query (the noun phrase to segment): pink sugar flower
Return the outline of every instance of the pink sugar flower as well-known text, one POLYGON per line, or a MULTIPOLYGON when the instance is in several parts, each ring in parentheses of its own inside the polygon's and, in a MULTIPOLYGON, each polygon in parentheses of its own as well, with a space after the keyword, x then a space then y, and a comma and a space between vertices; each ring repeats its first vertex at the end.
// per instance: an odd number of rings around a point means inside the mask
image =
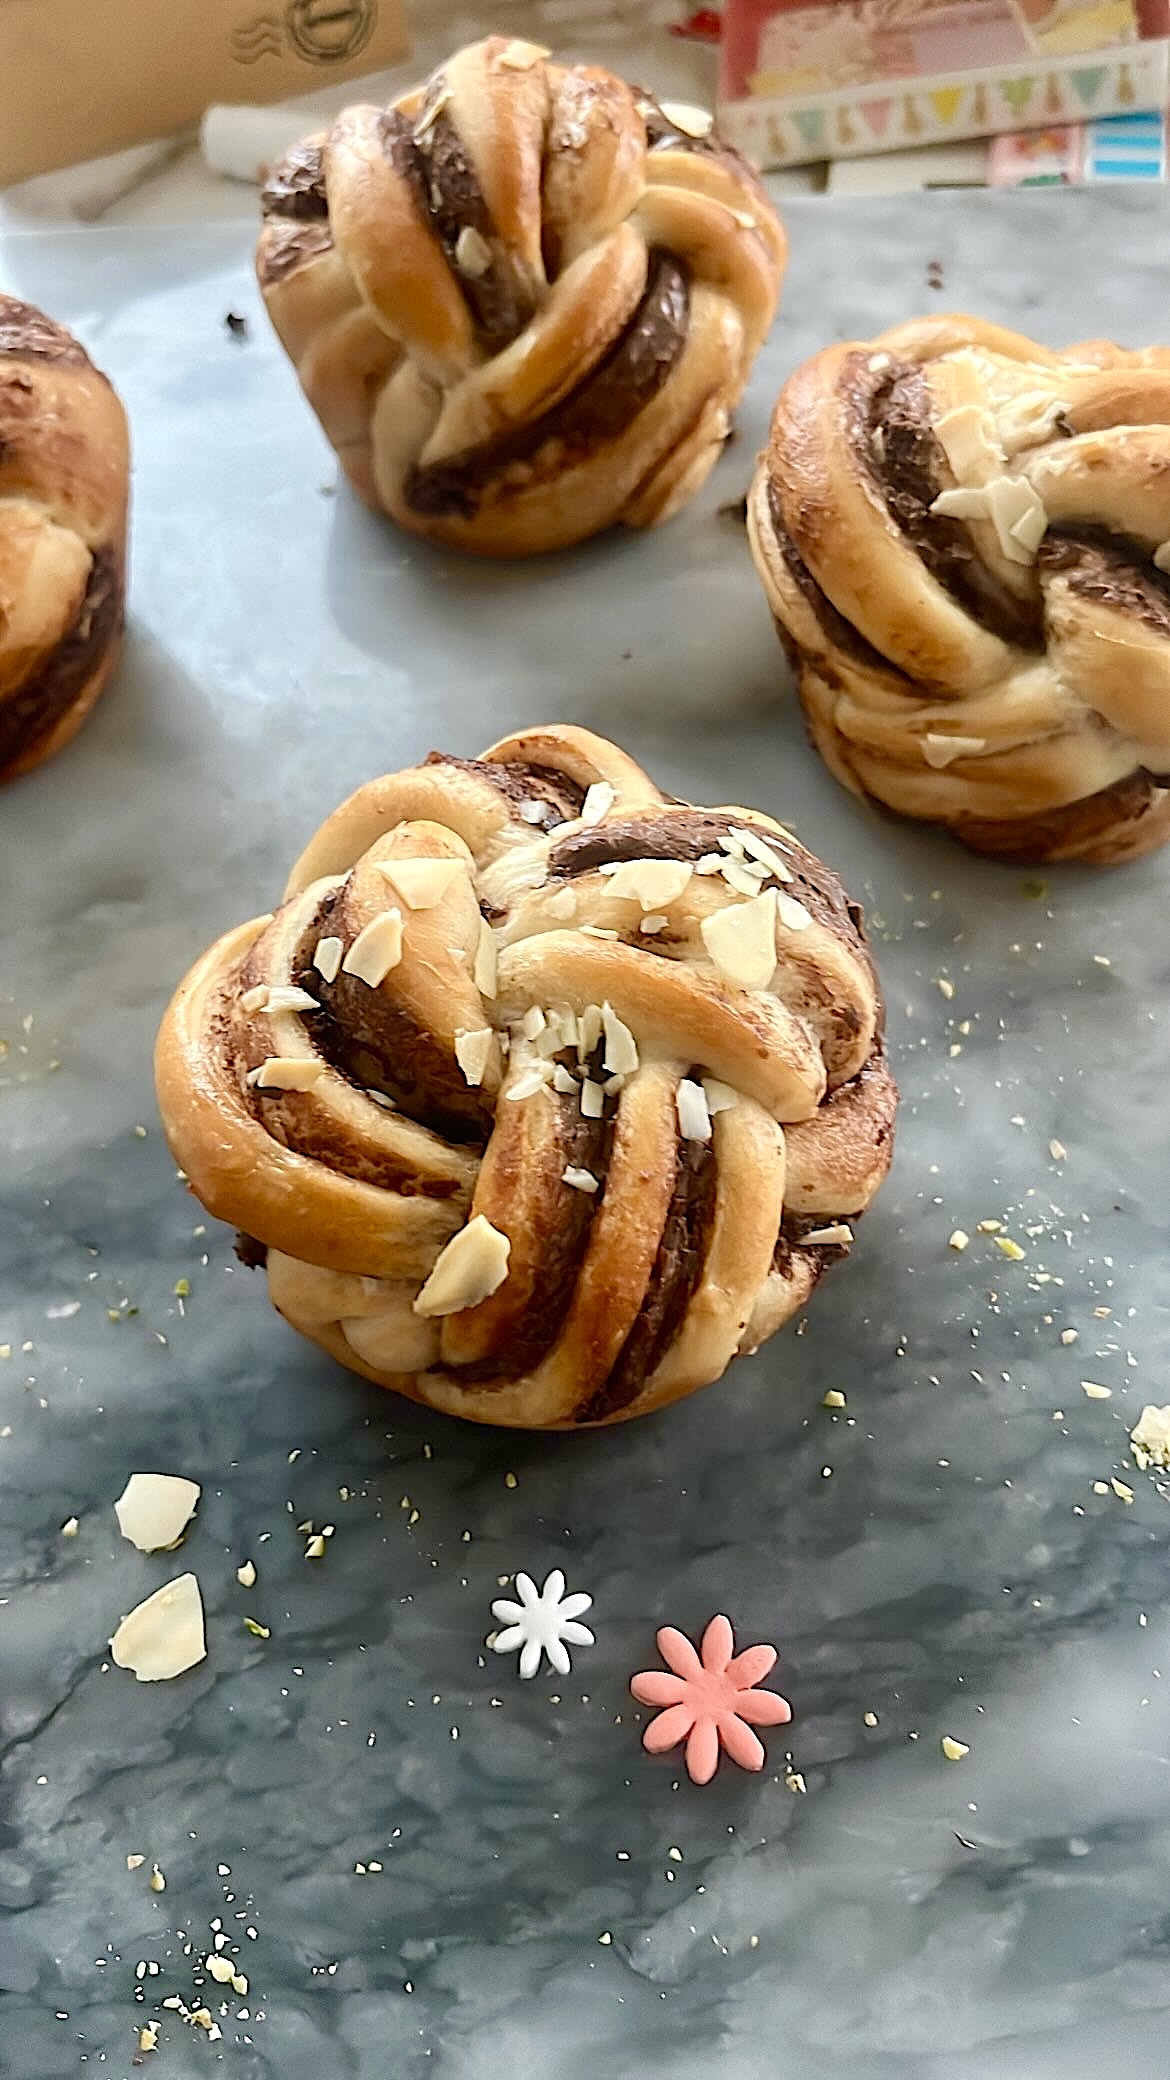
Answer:
POLYGON ((751 1727, 785 1724, 793 1717, 790 1705, 780 1694, 756 1688, 777 1661, 776 1648, 765 1644, 752 1646, 733 1658, 734 1635, 728 1618, 719 1614, 708 1622, 698 1654, 691 1640, 670 1625, 657 1632, 657 1646, 672 1673, 654 1669, 633 1675, 629 1687, 637 1701, 662 1708, 644 1729, 643 1744, 649 1753, 660 1753, 686 1741, 686 1768, 695 1784, 707 1784, 716 1772, 720 1747, 743 1769, 759 1772, 766 1760, 765 1749, 751 1727))

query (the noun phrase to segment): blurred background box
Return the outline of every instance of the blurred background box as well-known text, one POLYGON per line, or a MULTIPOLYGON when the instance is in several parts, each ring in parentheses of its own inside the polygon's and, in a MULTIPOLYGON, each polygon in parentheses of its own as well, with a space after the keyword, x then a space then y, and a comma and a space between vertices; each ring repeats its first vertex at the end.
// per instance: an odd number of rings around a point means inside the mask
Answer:
POLYGON ((229 101, 264 102, 311 94, 322 86, 395 63, 408 50, 402 0, 0 0, 0 185, 166 134, 198 120, 208 103, 229 101))
POLYGON ((1170 0, 728 0, 723 15, 720 97, 720 124, 731 140, 764 165, 789 165, 1165 107, 1170 49, 1170 0))

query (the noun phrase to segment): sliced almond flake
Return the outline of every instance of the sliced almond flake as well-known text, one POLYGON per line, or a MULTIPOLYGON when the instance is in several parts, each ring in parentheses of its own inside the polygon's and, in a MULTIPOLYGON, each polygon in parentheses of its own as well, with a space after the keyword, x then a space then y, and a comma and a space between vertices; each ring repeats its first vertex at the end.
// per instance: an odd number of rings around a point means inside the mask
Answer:
POLYGON ((570 920, 576 916, 576 895, 570 887, 561 887, 553 892, 548 898, 545 905, 548 915, 559 920, 570 920))
POLYGON ((367 1087, 366 1096, 383 1111, 393 1112, 398 1109, 394 1099, 388 1094, 372 1087, 367 1087))
POLYGON ((792 932, 800 932, 810 927, 813 921, 810 913, 804 904, 781 891, 776 893, 776 906, 778 919, 781 925, 792 932))
POLYGON ((403 922, 401 913, 396 907, 389 909, 373 919, 361 930, 351 945, 342 962, 342 972, 354 976, 372 988, 379 987, 384 978, 401 961, 403 940, 403 922))
POLYGON ((948 1735, 942 1737, 940 1744, 943 1755, 949 1761, 956 1762, 965 1758, 970 1752, 970 1746, 948 1735))
POLYGON ((241 1007, 245 1012, 254 1013, 262 1010, 267 1006, 269 997, 269 985, 261 984, 255 986, 244 992, 240 999, 241 1007))
POLYGON ((666 914, 658 913, 650 913, 642 917, 638 929, 641 934, 647 936, 656 936, 666 929, 670 922, 669 918, 666 914))
POLYGON ((953 1250, 959 1253, 965 1251, 969 1244, 970 1237, 967 1231, 957 1227, 948 1238, 948 1246, 953 1250))
POLYGON ((872 354, 868 359, 866 365, 868 372, 879 373, 891 366, 891 355, 885 351, 872 354))
POLYGON ((827 1409, 839 1410, 847 1407, 847 1397, 843 1391, 836 1389, 829 1389, 822 1397, 821 1405, 827 1409))
POLYGON ((615 941, 619 939, 620 935, 616 929, 605 928, 592 925, 585 925, 579 928, 583 935, 591 936, 600 940, 615 941))
MULTIPOLYGON (((460 232, 455 245, 454 255, 457 268, 463 274, 473 279, 478 279, 488 272, 493 261, 490 247, 479 231, 473 225, 465 225, 460 232)), ((534 818, 525 818, 526 821, 540 822, 543 816, 539 814, 534 818)), ((521 804, 521 815, 524 810, 530 804, 521 804)), ((537 805, 539 810, 543 811, 543 805, 537 805)))
POLYGON ((494 999, 497 989, 498 955, 494 933, 485 920, 481 918, 473 971, 474 981, 482 996, 494 999))
POLYGON ((198 1581, 193 1573, 187 1573, 162 1586, 124 1617, 109 1643, 116 1665, 132 1670, 138 1680, 145 1682, 173 1679, 205 1659, 206 1647, 203 1606, 198 1581))
POLYGON ((723 862, 722 877, 734 891, 749 898, 755 897, 760 891, 766 876, 766 870, 758 864, 754 866, 745 861, 728 858, 723 862))
POLYGON ((498 55, 496 63, 504 68, 519 71, 530 70, 551 54, 547 49, 522 39, 513 39, 498 55))
POLYGON ((241 1586, 248 1587, 254 1586, 257 1578, 257 1572, 253 1561, 249 1558, 236 1569, 236 1579, 241 1586))
POLYGON ((747 826, 733 827, 730 833, 739 843, 744 852, 764 865, 770 873, 783 882, 791 882, 794 877, 791 871, 780 856, 761 834, 747 826))
POLYGON ((517 814, 522 821, 534 827, 543 825, 549 813, 549 805, 540 799, 525 799, 517 804, 517 814))
POLYGON ((616 863, 606 863, 598 871, 609 879, 610 891, 615 898, 637 902, 643 912, 652 912, 667 908, 681 897, 692 877, 693 869, 691 862, 664 859, 644 858, 616 863))
POLYGON ((509 1238, 494 1227, 483 1214, 474 1216, 445 1246, 413 1304, 413 1313, 426 1318, 445 1317, 479 1304, 497 1290, 507 1276, 510 1247, 509 1238))
POLYGON ((318 1000, 296 985, 274 985, 269 988, 266 1009, 269 1013, 316 1011, 321 1008, 318 1000))
POLYGON ((183 1477, 151 1472, 136 1472, 131 1474, 121 1495, 113 1505, 122 1536, 144 1553, 171 1550, 177 1545, 197 1506, 201 1493, 201 1485, 183 1477))
POLYGON ((708 1112, 712 1117, 734 1108, 740 1102, 738 1090, 726 1083, 712 1078, 707 1078, 702 1081, 708 1112))
POLYGON ((985 519, 993 526, 1001 552, 1008 561, 1027 565, 1033 562, 1048 525, 1047 512, 1036 490, 1025 478, 1003 476, 993 478, 981 487, 960 487, 943 491, 933 501, 930 511, 939 515, 965 519, 985 519))
POLYGON ((702 878, 723 873, 728 853, 720 851, 702 855, 694 864, 694 873, 702 878))
POLYGON ((1133 1504, 1135 1497, 1134 1490, 1127 1484, 1115 1476, 1111 1476, 1109 1485, 1115 1495, 1128 1506, 1133 1504))
POLYGON ((604 1109, 604 1094, 601 1086, 591 1078, 586 1077, 582 1081, 580 1088, 580 1111, 585 1118, 602 1118, 604 1109))
POLYGON ((562 1174, 562 1181, 573 1188, 592 1195, 599 1189, 599 1180, 587 1168, 569 1165, 562 1174))
POLYGON ((455 1034, 454 1053, 460 1069, 469 1088, 481 1086, 491 1049, 492 1032, 489 1026, 468 1031, 462 1029, 455 1034))
POLYGON ((983 737, 928 732, 920 739, 924 761, 935 770, 942 770, 961 757, 978 756, 986 750, 988 741, 983 737))
POLYGON ((374 862, 376 870, 389 881, 410 910, 422 910, 436 907, 459 877, 466 872, 463 862, 457 859, 423 858, 397 858, 374 862))
POLYGON ((1067 1149, 1058 1139, 1052 1138, 1048 1144, 1050 1157, 1055 1161, 1064 1161, 1067 1156, 1067 1149))
POLYGON ((602 1006, 602 1018, 605 1041, 603 1067, 612 1073, 624 1075, 633 1074, 639 1066, 639 1056, 635 1036, 607 1003, 602 1006))
POLYGON ((605 1095, 616 1095, 624 1089, 627 1075, 623 1072, 617 1072, 608 1076, 602 1084, 602 1088, 605 1095))
POLYGON ((312 964, 328 984, 335 980, 340 968, 345 949, 343 940, 339 936, 327 935, 318 940, 312 959, 312 964))
POLYGON ((547 1024, 546 1015, 540 1006, 532 1005, 525 1012, 520 1022, 520 1029, 526 1039, 533 1041, 543 1032, 547 1024))
POLYGON ((709 1142, 711 1138, 711 1122, 705 1094, 702 1085, 689 1079, 681 1079, 677 1087, 676 1096, 676 1107, 680 1131, 684 1139, 702 1143, 709 1142))
POLYGON ((538 1061, 522 1071, 509 1086, 505 1094, 506 1098, 511 1101, 520 1101, 526 1099, 547 1088, 551 1078, 551 1067, 546 1061, 538 1061))
POLYGON ((246 1081, 255 1088, 303 1091, 311 1089, 325 1071, 326 1064, 315 1056, 306 1058, 273 1056, 268 1058, 257 1068, 249 1072, 246 1081))
POLYGON ((1087 1399, 1096 1400, 1107 1400, 1112 1398, 1112 1390, 1109 1386, 1092 1381, 1082 1380, 1080 1384, 1087 1399))
POLYGON ((562 1064, 556 1064, 553 1073, 553 1086, 556 1091, 564 1095, 576 1094, 578 1090, 578 1083, 566 1066, 562 1064))
POLYGON ((588 825, 595 824, 601 821, 612 807, 617 798, 617 790, 611 783, 601 781, 591 784, 586 793, 580 814, 580 823, 588 825))
POLYGON ((1151 1465, 1161 1468, 1170 1468, 1170 1405, 1147 1404, 1143 1408, 1136 1424, 1130 1432, 1130 1438, 1136 1463, 1142 1470, 1151 1465))
POLYGON ((209 1954, 204 1961, 204 1969, 212 1979, 221 1984, 231 1983, 235 1967, 231 1959, 219 1954, 209 1954))
POLYGON ((74 1538, 78 1536, 80 1527, 79 1519, 75 1516, 70 1516, 61 1526, 60 1535, 67 1538, 74 1538))
POLYGON ((998 437, 995 419, 989 411, 975 403, 953 406, 934 421, 933 430, 945 454, 952 473, 960 483, 993 469, 1001 472, 1006 458, 998 437))
POLYGON ((434 98, 424 110, 414 128, 413 137, 417 141, 424 139, 450 101, 451 93, 449 87, 444 87, 434 98))
POLYGON ((720 974, 733 985, 752 990, 763 989, 771 979, 776 965, 775 936, 776 910, 776 891, 769 889, 749 901, 729 906, 703 919, 700 930, 708 954, 720 974))
POLYGON ((806 1233, 800 1239, 800 1246, 815 1245, 827 1245, 842 1246, 851 1244, 854 1240, 853 1229, 847 1223, 835 1223, 806 1233))
POLYGON ((683 135, 698 140, 708 137, 713 129, 714 117, 710 111, 699 106, 673 101, 662 101, 657 105, 670 126, 683 135))
POLYGON ((594 1051, 601 1037, 603 1022, 601 1006, 589 1005, 578 1017, 578 1056, 582 1061, 586 1060, 594 1051))

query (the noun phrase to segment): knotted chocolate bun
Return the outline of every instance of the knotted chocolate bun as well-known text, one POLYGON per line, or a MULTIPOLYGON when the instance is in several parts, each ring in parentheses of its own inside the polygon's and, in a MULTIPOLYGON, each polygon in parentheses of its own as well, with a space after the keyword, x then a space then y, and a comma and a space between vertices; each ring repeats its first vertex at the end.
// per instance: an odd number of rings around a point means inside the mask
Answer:
POLYGON ((617 522, 646 527, 670 517, 707 478, 775 308, 787 243, 769 200, 746 162, 717 139, 701 112, 665 108, 603 68, 555 64, 540 46, 496 36, 460 50, 424 84, 388 107, 354 106, 284 159, 265 185, 257 274, 273 323, 344 469, 363 498, 407 528, 480 555, 523 555, 567 546, 617 522))
POLYGON ((83 348, 68 332, 30 304, 0 294, 0 781, 12 779, 54 753, 75 733, 106 684, 118 657, 122 630, 129 466, 128 438, 124 411, 109 381, 94 368, 83 348))
POLYGON ((908 323, 869 342, 833 346, 800 367, 781 395, 748 504, 755 562, 792 660, 813 740, 838 780, 906 815, 946 825, 971 848, 1020 862, 1063 859, 1108 863, 1142 854, 1170 838, 1170 348, 1131 353, 1099 341, 1056 352, 978 319, 954 316, 908 323))
POLYGON ((445 1412, 522 1428, 602 1424, 649 1411, 718 1378, 737 1352, 753 1350, 805 1301, 826 1265, 842 1256, 889 1165, 896 1092, 882 1053, 882 1002, 857 912, 835 876, 779 826, 750 810, 701 810, 668 798, 616 747, 578 728, 548 728, 510 737, 472 762, 444 756, 365 785, 324 824, 293 871, 281 908, 229 932, 194 966, 166 1013, 156 1054, 160 1107, 175 1156, 207 1209, 246 1233, 245 1256, 266 1263, 271 1296, 285 1318, 357 1372, 445 1412))

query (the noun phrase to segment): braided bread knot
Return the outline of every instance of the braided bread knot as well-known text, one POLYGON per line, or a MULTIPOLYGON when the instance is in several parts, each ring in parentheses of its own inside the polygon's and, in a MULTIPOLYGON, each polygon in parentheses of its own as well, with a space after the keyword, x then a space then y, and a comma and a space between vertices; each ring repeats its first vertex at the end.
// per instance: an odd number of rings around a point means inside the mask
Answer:
POLYGON ((1109 863, 1148 851, 1170 835, 1170 348, 1129 353, 1100 341, 1056 353, 981 320, 956 316, 907 324, 866 343, 834 346, 800 367, 780 397, 748 505, 755 563, 795 666, 812 737, 838 780, 906 815, 944 824, 973 848, 1019 861, 1070 858, 1109 863))
POLYGON ((256 268, 269 313, 315 411, 358 493, 406 527, 479 554, 526 554, 564 546, 618 521, 644 527, 666 519, 699 487, 712 467, 775 307, 787 244, 769 200, 746 162, 714 137, 699 111, 667 111, 604 69, 555 64, 539 46, 494 36, 460 51, 424 85, 387 107, 355 106, 291 153, 267 182, 256 268))
POLYGON ((835 877, 779 826, 751 811, 697 809, 663 796, 633 760, 583 729, 551 728, 508 738, 472 762, 443 757, 365 785, 324 824, 293 871, 280 909, 228 933, 193 968, 166 1013, 157 1055, 160 1106, 175 1155, 205 1206, 255 1239, 278 1310, 348 1366, 443 1411, 525 1428, 604 1423, 657 1407, 719 1377, 737 1351, 753 1349, 803 1303, 827 1263, 841 1256, 889 1165, 896 1093, 883 1056, 881 999, 856 911, 835 877))
POLYGON ((30 305, 0 294, 0 780, 16 777, 58 750, 79 728, 115 668, 122 633, 129 466, 126 416, 112 387, 70 333, 30 305))

